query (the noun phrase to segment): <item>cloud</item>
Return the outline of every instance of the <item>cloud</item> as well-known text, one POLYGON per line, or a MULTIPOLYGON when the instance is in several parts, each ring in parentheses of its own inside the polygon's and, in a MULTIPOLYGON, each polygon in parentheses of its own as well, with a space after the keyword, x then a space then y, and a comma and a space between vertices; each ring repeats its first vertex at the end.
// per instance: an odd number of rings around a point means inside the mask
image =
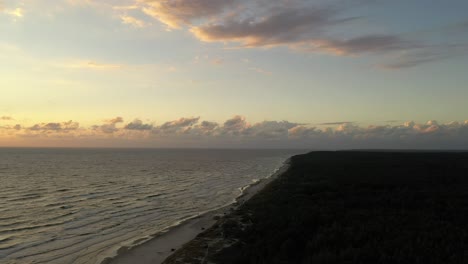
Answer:
POLYGON ((314 127, 310 127, 299 125, 294 127, 293 127, 288 130, 288 136, 293 139, 299 139, 310 138, 318 136, 323 134, 323 132, 314 127))
MULTIPOLYGON (((194 122, 185 127, 181 129, 172 129, 173 136, 174 135, 180 135, 192 137, 211 137, 218 136, 220 132, 219 127, 220 129, 220 125, 216 122, 208 121, 203 121, 199 122, 198 119, 196 123, 194 122)), ((165 134, 167 136, 171 136, 171 135, 166 129, 165 134)))
POLYGON ((192 21, 197 19, 214 17, 224 12, 225 8, 233 5, 237 1, 233 0, 141 0, 139 1, 145 5, 142 11, 171 28, 180 28, 185 25, 190 25, 192 21))
POLYGON ((468 149, 468 121, 443 123, 433 120, 423 123, 418 123, 412 121, 388 124, 388 122, 367 126, 361 126, 351 122, 338 122, 322 123, 320 127, 287 121, 280 121, 268 120, 260 122, 249 123, 244 116, 237 115, 221 123, 203 120, 198 117, 187 117, 165 122, 159 126, 144 123, 138 118, 122 127, 118 125, 124 122, 123 117, 118 117, 107 120, 102 124, 98 124, 87 127, 80 127, 77 121, 39 123, 31 126, 20 125, 0 127, 0 140, 7 137, 11 143, 30 138, 32 144, 41 140, 47 140, 57 142, 64 140, 75 146, 83 146, 82 142, 91 142, 96 146, 100 146, 107 142, 120 146, 171 147, 239 147, 334 149, 367 148, 436 149, 468 149))
POLYGON ((132 16, 126 15, 121 15, 120 18, 121 19, 123 24, 124 24, 130 25, 137 28, 142 28, 146 26, 146 23, 143 21, 132 16))
POLYGON ((246 47, 273 46, 281 44, 285 44, 299 42, 310 39, 314 36, 319 35, 324 28, 341 22, 342 20, 334 18, 336 11, 328 8, 323 8, 305 7, 301 5, 294 6, 294 1, 293 4, 279 7, 254 9, 251 15, 246 17, 240 13, 225 19, 192 27, 191 32, 198 38, 203 41, 209 42, 222 41, 237 42, 246 47))
POLYGON ((142 120, 136 119, 135 120, 127 124, 124 128, 124 129, 131 130, 138 130, 140 131, 149 130, 153 129, 153 125, 149 124, 145 124, 141 121, 142 120))
POLYGON ((1 115, 0 120, 6 121, 10 121, 15 120, 10 116, 2 116, 1 115))
POLYGON ((296 50, 311 52, 323 52, 335 55, 354 55, 366 53, 377 53, 406 50, 417 47, 417 45, 396 35, 386 34, 369 34, 341 39, 326 36, 325 32, 337 26, 349 23, 358 18, 352 17, 339 18, 340 10, 336 8, 326 8, 306 7, 302 5, 292 6, 277 8, 263 16, 257 15, 240 19, 231 19, 215 23, 210 23, 192 27, 191 32, 202 41, 211 42, 235 42, 240 44, 244 47, 268 47, 284 45, 296 50))
POLYGON ((332 126, 335 125, 352 124, 355 122, 346 121, 341 121, 337 122, 331 122, 321 123, 317 125, 323 126, 332 125, 332 126))
POLYGON ((233 134, 237 134, 248 127, 249 126, 247 122, 246 121, 245 117, 238 115, 237 115, 232 118, 225 121, 222 128, 223 132, 233 134))
POLYGON ((189 118, 180 118, 180 119, 164 123, 160 128, 164 130, 167 129, 177 128, 181 128, 193 125, 193 124, 197 123, 200 118, 201 117, 193 117, 189 118))
POLYGON ((341 16, 344 9, 330 6, 320 6, 311 4, 306 1, 291 1, 285 2, 276 0, 267 2, 254 1, 249 4, 242 1, 212 0, 208 1, 180 0, 176 1, 145 1, 151 8, 145 9, 149 14, 172 28, 179 28, 183 25, 188 25, 192 33, 199 39, 206 42, 231 42, 238 43, 243 47, 267 47, 285 45, 291 48, 312 52, 325 52, 340 55, 383 52, 408 49, 416 45, 395 35, 370 34, 342 39, 327 37, 326 32, 337 26, 352 23, 358 17, 348 16, 341 16), (231 7, 232 11, 226 13, 226 7, 231 7), (211 16, 212 19, 203 19, 211 16))
POLYGON ((464 44, 440 45, 424 47, 417 49, 412 52, 405 52, 397 56, 394 60, 380 64, 379 67, 385 69, 395 70, 414 67, 427 63, 449 59, 454 57, 458 57, 465 56, 468 52, 468 43, 464 44))
MULTIPOLYGON (((451 50, 452 43, 439 43, 440 49, 434 49, 428 40, 417 40, 417 34, 386 33, 372 31, 371 27, 360 24, 359 30, 346 30, 350 25, 366 18, 355 14, 356 8, 366 5, 375 4, 375 1, 364 1, 360 0, 346 1, 331 1, 323 2, 300 0, 272 0, 268 1, 258 0, 251 1, 241 0, 140 0, 139 4, 145 13, 172 29, 188 29, 195 37, 204 42, 219 42, 239 48, 259 48, 286 47, 294 51, 310 53, 324 53, 336 56, 363 56, 367 55, 378 56, 383 61, 377 65, 385 69, 399 69, 412 67, 445 59, 468 53, 468 50, 459 48, 457 52, 451 50)), ((451 31, 466 32, 467 22, 463 21, 451 26, 451 31)), ((270 73, 259 68, 250 68, 260 73, 270 73)))
POLYGON ((122 117, 117 117, 113 118, 106 121, 111 124, 123 123, 124 121, 122 117))
POLYGON ((195 128, 198 129, 201 133, 202 134, 207 135, 211 135, 219 126, 219 124, 217 122, 203 121, 195 128))
POLYGON ((3 9, 3 11, 0 5, 0 12, 6 13, 5 14, 15 18, 22 18, 24 15, 24 10, 21 8, 7 9, 3 9))
MULTIPOLYGON (((190 31, 199 41, 222 43, 227 48, 262 48, 285 47, 295 52, 310 53, 320 53, 338 56, 376 56, 379 60, 375 65, 380 69, 404 69, 468 54, 468 43, 459 36, 468 32, 468 23, 466 19, 446 26, 424 29, 414 32, 396 32, 384 24, 371 25, 361 22, 367 20, 369 5, 379 5, 377 0, 354 0, 344 1, 340 0, 322 1, 294 0, 126 0, 113 1, 107 0, 100 1, 90 0, 67 0, 68 5, 81 6, 91 6, 101 12, 118 19, 124 24, 139 28, 149 25, 148 18, 141 18, 145 14, 161 23, 171 30, 180 29, 190 31), (437 34, 437 38, 426 35, 430 33, 437 34), (453 36, 445 37, 448 33, 453 36), (439 37, 444 33, 444 38, 439 37)), ((88 60, 76 60, 61 66, 78 69, 106 70, 119 69, 126 65, 88 60)), ((16 18, 22 17, 25 11, 21 8, 0 9, 0 13, 7 14, 16 18)), ((270 76, 270 72, 259 67, 251 67, 247 69, 270 76)), ((222 60, 216 59, 211 62, 216 65, 223 63, 222 60)))
POLYGON ((308 51, 325 52, 340 56, 355 55, 366 53, 385 53, 395 51, 405 51, 418 48, 418 44, 412 43, 395 35, 387 35, 376 34, 372 35, 366 35, 344 40, 322 39, 307 41, 303 43, 299 43, 294 47, 308 51))
MULTIPOLYGON (((32 131, 51 132, 67 132, 76 130, 80 127, 78 122, 74 122, 71 120, 67 122, 57 123, 53 122, 47 123, 42 123, 36 124, 28 128, 28 130, 32 131)), ((15 129, 21 129, 21 125, 17 125, 16 124, 15 129)))
POLYGON ((111 119, 105 121, 105 123, 100 125, 96 125, 92 126, 92 129, 106 134, 112 134, 120 130, 117 128, 117 124, 125 122, 124 121, 122 117, 116 117, 111 119))
POLYGON ((301 125, 297 123, 293 123, 286 121, 264 121, 262 122, 256 123, 246 129, 242 134, 248 136, 267 140, 278 139, 287 139, 289 132, 289 130, 296 127, 301 125))
POLYGON ((188 118, 179 118, 181 119, 166 122, 160 126, 155 129, 154 132, 157 133, 161 132, 165 134, 175 133, 179 133, 181 132, 185 133, 192 129, 192 126, 198 123, 200 117, 192 117, 188 118))
POLYGON ((138 5, 123 5, 121 6, 113 6, 112 8, 115 10, 121 10, 125 11, 132 10, 136 10, 140 9, 140 6, 138 5))

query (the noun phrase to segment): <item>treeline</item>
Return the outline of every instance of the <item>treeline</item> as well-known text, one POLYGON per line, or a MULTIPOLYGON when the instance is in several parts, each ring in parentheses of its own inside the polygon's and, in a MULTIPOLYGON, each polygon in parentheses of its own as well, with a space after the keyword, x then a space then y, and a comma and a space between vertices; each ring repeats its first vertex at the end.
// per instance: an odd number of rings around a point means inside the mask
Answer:
POLYGON ((209 258, 209 262, 228 264, 266 263, 270 264, 291 263, 390 263, 435 264, 468 263, 468 153, 402 153, 380 152, 315 152, 293 157, 291 167, 285 174, 247 202, 234 213, 240 221, 224 221, 221 225, 223 236, 237 242, 209 258))

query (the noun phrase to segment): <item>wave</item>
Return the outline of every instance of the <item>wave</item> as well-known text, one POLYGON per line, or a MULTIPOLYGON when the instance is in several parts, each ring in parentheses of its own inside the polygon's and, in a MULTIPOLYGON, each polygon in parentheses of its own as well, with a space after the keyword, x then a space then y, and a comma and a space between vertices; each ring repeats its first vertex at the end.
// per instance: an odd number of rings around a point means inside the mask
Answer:
POLYGON ((257 182, 257 178, 269 177, 274 166, 282 157, 244 156, 235 158, 230 154, 223 157, 213 152, 207 152, 199 158, 200 153, 194 152, 188 159, 183 151, 179 157, 160 155, 156 157, 150 153, 144 155, 126 154, 94 156, 94 151, 84 151, 78 155, 31 156, 31 160, 26 160, 29 156, 15 156, 21 161, 11 160, 0 151, 0 160, 13 164, 18 163, 13 174, 2 175, 2 183, 7 183, 0 202, 0 261, 7 264, 16 263, 46 263, 54 261, 58 263, 70 263, 75 260, 79 263, 92 263, 103 257, 115 255, 121 246, 136 246, 187 221, 210 212, 233 204, 249 187, 257 182))
POLYGON ((112 252, 102 257, 101 263, 108 263, 106 259, 113 258, 119 255, 119 252, 125 252, 130 250, 149 241, 182 225, 187 222, 209 213, 217 211, 230 206, 237 203, 240 198, 244 196, 245 192, 250 188, 258 184, 263 181, 275 176, 283 172, 289 166, 290 160, 289 158, 282 162, 280 166, 274 169, 272 173, 268 174, 265 178, 259 179, 253 179, 251 183, 239 188, 238 187, 239 193, 232 201, 217 207, 207 210, 196 213, 182 218, 151 235, 147 235, 143 237, 136 238, 130 243, 117 248, 112 252))

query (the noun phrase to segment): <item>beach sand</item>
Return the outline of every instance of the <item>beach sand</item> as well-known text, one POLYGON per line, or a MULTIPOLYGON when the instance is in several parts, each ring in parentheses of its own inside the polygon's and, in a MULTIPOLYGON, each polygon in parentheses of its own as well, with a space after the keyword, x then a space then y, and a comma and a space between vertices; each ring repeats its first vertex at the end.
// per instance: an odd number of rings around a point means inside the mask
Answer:
POLYGON ((199 234, 213 226, 218 220, 237 208, 285 171, 289 166, 289 160, 287 160, 281 168, 269 177, 261 180, 251 185, 243 191, 242 195, 238 197, 234 203, 213 211, 211 211, 186 221, 156 236, 143 244, 130 248, 123 247, 119 249, 116 256, 112 258, 106 258, 101 264, 157 264, 161 263, 177 250, 181 248, 183 245, 192 240, 199 234))

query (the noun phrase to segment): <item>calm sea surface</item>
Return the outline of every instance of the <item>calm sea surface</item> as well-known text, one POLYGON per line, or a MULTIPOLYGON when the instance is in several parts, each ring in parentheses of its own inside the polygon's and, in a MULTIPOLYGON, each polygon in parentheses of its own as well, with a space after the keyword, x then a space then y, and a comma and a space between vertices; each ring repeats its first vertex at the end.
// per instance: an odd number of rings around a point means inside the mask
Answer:
POLYGON ((288 157, 301 152, 281 150, 124 150, 102 149, 0 149, 0 263, 100 263, 105 256, 113 255, 118 248, 146 239, 150 236, 183 220, 230 203, 240 194, 240 189, 259 179, 270 176, 288 157))

